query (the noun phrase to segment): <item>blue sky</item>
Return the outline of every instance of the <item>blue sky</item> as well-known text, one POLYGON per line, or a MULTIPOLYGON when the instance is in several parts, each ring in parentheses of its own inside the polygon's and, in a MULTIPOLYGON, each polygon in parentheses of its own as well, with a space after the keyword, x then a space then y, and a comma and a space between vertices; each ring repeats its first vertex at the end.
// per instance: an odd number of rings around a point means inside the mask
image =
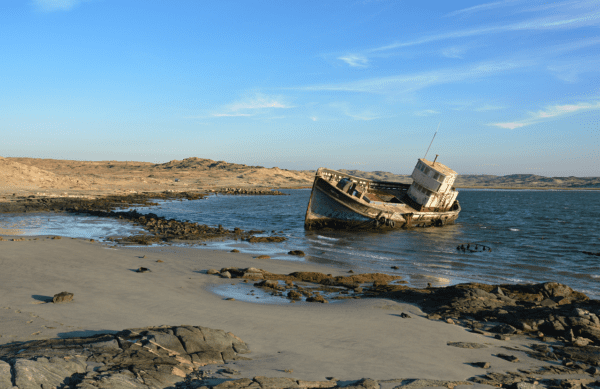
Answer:
POLYGON ((130 160, 160 162, 194 156, 240 163, 292 169, 341 168, 411 173, 417 159, 423 157, 438 124, 440 128, 427 158, 440 154, 439 160, 462 174, 498 174, 532 173, 549 176, 600 176, 600 1, 579 0, 553 1, 343 1, 49 0, 1 0, 0 9, 0 156, 93 160, 130 160))

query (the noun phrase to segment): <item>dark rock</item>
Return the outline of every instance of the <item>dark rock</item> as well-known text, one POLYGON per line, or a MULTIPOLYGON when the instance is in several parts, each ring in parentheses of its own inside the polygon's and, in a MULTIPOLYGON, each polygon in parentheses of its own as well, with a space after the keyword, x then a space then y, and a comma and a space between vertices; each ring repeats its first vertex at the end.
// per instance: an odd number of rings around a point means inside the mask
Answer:
POLYGON ((301 300, 302 296, 302 294, 294 290, 290 290, 287 295, 289 299, 294 300, 301 300))
POLYGON ((447 342, 447 345, 460 348, 475 349, 487 348, 487 346, 483 344, 476 343, 462 342, 447 342))
POLYGON ((506 324, 500 324, 490 329, 489 331, 501 334, 508 335, 514 334, 518 331, 517 330, 516 328, 510 325, 506 324))
POLYGON ((235 253, 239 253, 240 251, 237 249, 233 249, 229 252, 235 253))
POLYGON ((593 376, 596 376, 600 375, 600 368, 596 367, 590 367, 590 368, 586 370, 586 372, 593 376))
POLYGON ((74 296, 73 293, 70 293, 65 291, 54 295, 52 301, 54 303, 66 303, 72 301, 74 296))
POLYGON ((237 354, 249 352, 243 341, 232 334, 219 330, 191 326, 169 327, 164 326, 125 330, 115 334, 106 334, 83 338, 52 339, 23 343, 16 343, 0 346, 0 388, 12 388, 13 381, 20 388, 69 387, 83 389, 110 388, 154 388, 177 387, 196 367, 211 363, 221 363, 243 358, 237 354))
POLYGON ((534 389, 538 388, 538 385, 533 383, 523 382, 519 382, 514 385, 514 388, 517 389, 534 389))
POLYGON ((136 272, 141 273, 148 272, 152 271, 150 269, 143 267, 141 267, 137 269, 136 272))
POLYGON ((303 251, 299 250, 293 250, 288 252, 289 255, 300 256, 305 256, 305 253, 303 251))
POLYGON ((276 242, 274 243, 281 242, 288 240, 284 237, 278 236, 262 237, 251 236, 245 240, 251 243, 267 243, 276 242))
POLYGON ((329 303, 328 302, 323 296, 319 295, 317 295, 309 297, 305 300, 308 302, 329 303))
POLYGON ((400 314, 400 317, 405 318, 411 318, 411 316, 403 312, 400 314))
POLYGON ((504 359, 510 362, 519 362, 519 361, 518 357, 512 355, 504 354, 497 354, 496 356, 500 358, 504 359))
POLYGON ((544 307, 552 307, 558 305, 554 300, 547 298, 540 302, 540 305, 544 307))
POLYGON ((485 369, 489 369, 491 366, 489 362, 476 362, 471 364, 474 365, 472 366, 479 367, 485 369))
POLYGON ((292 388, 299 388, 297 381, 291 378, 282 377, 278 378, 274 378, 259 376, 255 377, 254 376, 254 380, 259 384, 261 389, 271 389, 292 388))
POLYGON ((579 330, 581 336, 590 339, 592 339, 595 343, 600 344, 600 327, 596 327, 589 326, 582 328, 579 330))
POLYGON ((272 289, 280 290, 284 290, 286 289, 282 286, 278 284, 280 283, 276 280, 264 280, 254 284, 254 286, 272 289))
POLYGON ((364 378, 351 384, 347 386, 344 386, 344 388, 351 389, 380 389, 380 386, 378 382, 374 380, 366 378, 364 378))
POLYGON ((396 389, 417 389, 433 387, 452 388, 459 385, 471 385, 471 383, 463 381, 447 381, 427 379, 405 379, 407 380, 402 380, 401 385, 397 386, 396 389))

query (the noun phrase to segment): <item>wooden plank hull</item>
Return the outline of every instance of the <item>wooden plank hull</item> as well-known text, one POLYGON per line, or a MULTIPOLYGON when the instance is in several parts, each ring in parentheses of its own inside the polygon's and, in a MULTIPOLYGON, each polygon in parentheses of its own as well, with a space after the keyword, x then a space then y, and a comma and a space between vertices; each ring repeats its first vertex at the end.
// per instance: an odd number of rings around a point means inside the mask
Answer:
MULTIPOLYGON (((418 212, 406 204, 390 203, 370 204, 355 196, 341 190, 332 182, 318 172, 315 178, 305 217, 305 229, 310 230, 327 229, 352 229, 361 230, 440 226, 452 223, 456 220, 460 211, 460 206, 457 201, 452 210, 441 212, 418 212)), ((395 184, 359 179, 367 182, 371 186, 375 187, 395 184)), ((335 171, 329 171, 347 177, 351 177, 335 171)), ((396 184, 400 186, 405 184, 396 184)))

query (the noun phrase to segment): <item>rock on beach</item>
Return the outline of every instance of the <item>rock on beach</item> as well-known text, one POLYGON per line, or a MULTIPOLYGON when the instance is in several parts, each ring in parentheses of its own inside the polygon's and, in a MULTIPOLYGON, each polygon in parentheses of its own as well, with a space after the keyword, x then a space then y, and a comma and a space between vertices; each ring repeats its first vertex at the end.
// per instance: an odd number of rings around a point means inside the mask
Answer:
POLYGON ((52 301, 54 303, 65 303, 70 302, 73 300, 74 294, 65 291, 54 295, 52 301))
POLYGON ((13 381, 19 389, 60 388, 65 387, 81 389, 118 388, 172 388, 193 376, 194 371, 199 367, 211 364, 222 364, 241 359, 249 359, 241 356, 250 352, 246 344, 233 334, 220 330, 196 326, 163 326, 123 330, 114 334, 106 334, 87 337, 43 340, 34 342, 16 343, 0 346, 0 388, 13 388, 13 381))

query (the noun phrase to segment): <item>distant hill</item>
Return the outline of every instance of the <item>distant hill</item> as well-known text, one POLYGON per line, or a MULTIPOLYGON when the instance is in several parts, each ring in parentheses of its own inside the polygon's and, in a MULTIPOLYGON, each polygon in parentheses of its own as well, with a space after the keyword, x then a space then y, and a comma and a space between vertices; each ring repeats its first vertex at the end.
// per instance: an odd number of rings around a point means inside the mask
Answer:
MULTIPOLYGON (((454 185, 459 188, 564 188, 575 189, 600 188, 600 177, 548 177, 531 174, 514 174, 505 176, 485 175, 459 175, 454 185)), ((412 183, 412 178, 408 175, 400 175, 388 172, 377 171, 371 172, 365 172, 358 170, 346 170, 342 169, 341 172, 355 176, 369 179, 407 183, 412 183)))
POLYGON ((172 169, 187 170, 191 169, 204 170, 218 169, 225 170, 239 170, 264 168, 261 166, 250 166, 243 164, 230 163, 223 161, 215 161, 210 159, 206 159, 194 157, 190 157, 182 160, 173 160, 166 163, 152 165, 152 169, 172 169))
MULTIPOLYGON (((0 158, 0 195, 4 192, 10 194, 21 191, 35 193, 40 190, 49 193, 71 193, 88 194, 175 190, 202 190, 221 187, 240 187, 295 188, 310 187, 313 183, 315 171, 298 171, 275 168, 267 168, 194 157, 157 164, 149 162, 123 161, 86 161, 25 158, 0 158)), ((569 189, 600 189, 600 177, 546 177, 533 174, 513 174, 504 176, 486 175, 459 175, 455 185, 459 188, 517 188, 542 189, 546 188, 569 189)), ((409 183, 413 182, 410 175, 380 171, 366 172, 358 170, 339 170, 350 175, 376 180, 409 183)))

